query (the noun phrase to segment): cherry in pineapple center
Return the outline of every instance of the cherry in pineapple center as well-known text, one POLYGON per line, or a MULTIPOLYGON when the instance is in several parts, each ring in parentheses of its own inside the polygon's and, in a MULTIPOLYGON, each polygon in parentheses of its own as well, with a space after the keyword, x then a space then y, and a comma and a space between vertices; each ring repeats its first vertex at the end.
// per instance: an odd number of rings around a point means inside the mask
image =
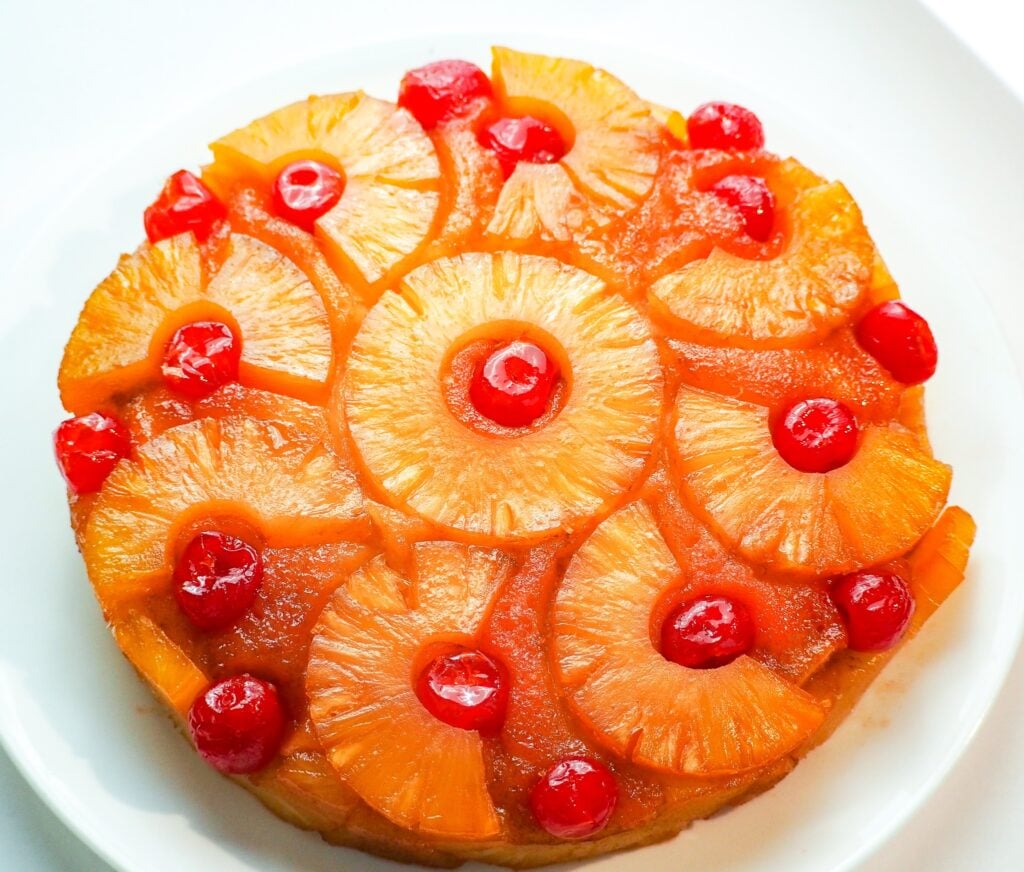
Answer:
POLYGON ((531 424, 548 410, 559 376, 559 365, 538 345, 524 339, 497 346, 486 358, 479 361, 472 375, 469 392, 474 407, 484 416, 505 427, 522 427, 531 424))
POLYGON ((489 338, 472 340, 454 353, 442 377, 442 387, 451 410, 467 427, 493 435, 517 436, 543 426, 559 412, 565 401, 568 387, 566 367, 553 350, 551 342, 520 334, 515 338, 501 339, 489 338))

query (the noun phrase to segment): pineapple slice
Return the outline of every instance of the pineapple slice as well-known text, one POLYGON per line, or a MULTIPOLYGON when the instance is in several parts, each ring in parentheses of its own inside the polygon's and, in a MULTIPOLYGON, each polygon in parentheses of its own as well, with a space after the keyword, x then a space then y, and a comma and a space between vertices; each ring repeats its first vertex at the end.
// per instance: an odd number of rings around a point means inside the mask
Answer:
POLYGON ((209 686, 210 680, 188 657, 152 620, 136 611, 131 611, 111 625, 111 629, 121 650, 132 664, 169 708, 180 716, 184 716, 198 695, 209 686))
POLYGON ((558 127, 571 146, 560 162, 549 164, 519 163, 504 185, 489 228, 491 234, 513 238, 573 239, 631 209, 650 191, 659 164, 660 130, 647 105, 615 77, 584 62, 518 52, 505 48, 493 48, 493 82, 500 99, 513 114, 536 114, 558 127))
POLYGON ((773 446, 767 408, 683 387, 678 393, 675 443, 678 478, 685 493, 723 538, 749 560, 781 570, 818 575, 842 573, 890 560, 906 552, 934 522, 945 502, 951 481, 951 468, 933 459, 909 430, 897 424, 864 426, 857 454, 848 464, 825 474, 799 472, 786 463, 773 446))
POLYGON ((67 344, 58 379, 62 401, 67 409, 80 414, 95 409, 115 395, 133 392, 148 382, 158 380, 163 348, 176 328, 191 321, 206 319, 225 321, 236 329, 243 343, 239 372, 241 380, 304 398, 315 398, 323 394, 333 355, 330 329, 324 305, 310 281, 293 263, 262 242, 237 234, 230 237, 228 259, 208 282, 200 265, 200 251, 193 234, 181 234, 153 245, 143 244, 133 255, 123 256, 116 270, 93 291, 67 344))
POLYGON ((684 668, 663 658, 652 643, 651 615, 663 593, 678 582, 680 571, 646 503, 635 502, 613 514, 595 529, 572 560, 558 590, 553 613, 554 644, 558 673, 573 709, 607 747, 636 763, 678 774, 708 776, 739 772, 765 765, 782 757, 811 735, 823 720, 824 710, 811 697, 747 655, 717 669, 697 670, 684 668))
POLYGON ((352 265, 367 283, 377 282, 424 244, 439 206, 440 168, 432 142, 406 110, 358 92, 324 96, 314 96, 271 113, 211 144, 214 162, 204 169, 203 180, 225 200, 239 180, 271 186, 283 166, 300 159, 317 159, 344 172, 346 189, 337 205, 316 222, 317 231, 336 265, 352 265))
POLYGON ((365 467, 390 501, 449 528, 488 541, 530 537, 573 526, 598 512, 631 485, 646 466, 661 413, 663 389, 658 354, 645 319, 594 276, 551 259, 507 253, 471 254, 434 261, 407 275, 395 292, 387 292, 369 314, 355 340, 349 361, 341 410, 365 467), (459 421, 449 408, 440 383, 444 363, 467 337, 507 339, 510 329, 515 336, 532 335, 557 358, 570 386, 564 407, 546 424, 511 438, 477 432, 459 421))
POLYGON ((410 576, 400 576, 379 556, 351 575, 326 606, 315 629, 305 680, 311 717, 322 747, 341 777, 372 807, 396 824, 429 835, 463 839, 484 839, 500 833, 500 824, 487 788, 482 739, 477 732, 454 728, 433 717, 418 700, 413 689, 414 667, 425 647, 435 641, 471 637, 479 631, 500 584, 510 575, 511 561, 499 552, 445 542, 415 544, 410 576))
POLYGON ((139 448, 133 461, 122 463, 109 477, 90 514, 81 545, 89 576, 105 609, 113 612, 123 603, 167 584, 172 574, 177 535, 191 523, 210 517, 236 517, 255 526, 269 547, 306 545, 345 539, 365 517, 355 476, 328 450, 320 435, 273 422, 260 422, 247 418, 202 419, 174 428, 139 448))
POLYGON ((653 306, 666 317, 670 330, 684 339, 755 348, 783 347, 812 344, 840 325, 865 299, 872 279, 875 251, 856 204, 844 185, 825 182, 791 159, 772 169, 766 176, 779 201, 779 215, 790 217, 783 249, 775 258, 766 260, 747 259, 715 247, 708 257, 691 262, 658 280, 649 290, 653 306))

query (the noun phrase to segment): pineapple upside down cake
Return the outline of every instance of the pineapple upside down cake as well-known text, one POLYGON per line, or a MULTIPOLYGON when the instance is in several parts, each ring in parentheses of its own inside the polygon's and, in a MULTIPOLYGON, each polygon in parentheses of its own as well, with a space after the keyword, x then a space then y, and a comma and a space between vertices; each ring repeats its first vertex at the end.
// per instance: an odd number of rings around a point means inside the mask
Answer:
POLYGON ((66 348, 58 383, 69 418, 56 431, 56 449, 86 570, 117 643, 212 767, 235 778, 279 815, 332 841, 398 859, 451 867, 468 858, 524 868, 650 843, 772 786, 833 731, 903 639, 911 636, 962 580, 975 525, 965 510, 945 506, 952 471, 931 455, 920 387, 936 369, 936 346, 926 320, 902 302, 847 188, 766 150, 759 117, 735 103, 709 102, 683 115, 646 102, 614 77, 585 63, 497 48, 491 75, 464 61, 439 61, 404 74, 395 104, 357 92, 309 97, 218 139, 201 174, 176 171, 143 216, 147 240, 92 291, 66 348))

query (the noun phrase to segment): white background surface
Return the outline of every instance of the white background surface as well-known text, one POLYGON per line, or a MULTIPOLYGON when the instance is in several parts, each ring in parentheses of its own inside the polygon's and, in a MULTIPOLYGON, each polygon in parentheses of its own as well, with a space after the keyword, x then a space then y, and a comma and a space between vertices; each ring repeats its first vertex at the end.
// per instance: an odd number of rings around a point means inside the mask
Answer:
MULTIPOLYGON (((0 248, 15 254, 48 208, 79 180, 137 139, 207 99, 252 78, 347 44, 450 30, 570 31, 582 37, 642 40, 658 36, 660 53, 671 54, 673 28, 686 28, 686 3, 674 2, 678 17, 669 27, 642 2, 530 2, 421 4, 422 20, 395 15, 391 2, 217 2, 114 2, 20 3, 0 0, 0 248)), ((1024 870, 1024 748, 1019 725, 1024 722, 1024 659, 1019 658, 1005 691, 968 752, 932 800, 863 872, 994 870, 1024 870)), ((107 869, 44 808, 0 751, 0 869, 21 872, 107 869)), ((1019 50, 1024 21, 1016 0, 928 0, 928 5, 1024 99, 1024 54, 1019 50)), ((991 299, 1010 336, 1019 366, 1024 370, 1024 305, 1020 297, 991 299)), ((17 289, 0 287, 0 310, 17 306, 17 289)), ((735 26, 749 26, 749 4, 735 1, 735 26)), ((1022 241, 1015 237, 995 253, 1018 258, 1022 241)), ((902 5, 902 0, 872 4, 880 11, 878 27, 886 27, 884 10, 902 5)), ((949 122, 971 124, 968 117, 949 122)))

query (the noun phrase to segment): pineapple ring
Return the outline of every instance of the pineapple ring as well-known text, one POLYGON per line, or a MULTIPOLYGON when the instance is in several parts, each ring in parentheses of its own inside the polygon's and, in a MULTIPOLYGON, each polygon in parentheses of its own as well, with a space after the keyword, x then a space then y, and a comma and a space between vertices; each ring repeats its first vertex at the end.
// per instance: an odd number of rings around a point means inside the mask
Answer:
POLYGON ((141 246, 134 254, 123 256, 114 272, 99 284, 88 299, 65 350, 58 380, 63 406, 80 415, 98 407, 115 395, 132 393, 148 382, 158 381, 163 348, 175 328, 193 319, 225 320, 239 332, 243 344, 238 374, 243 382, 262 384, 286 394, 312 399, 323 396, 333 357, 331 332, 323 301, 305 274, 278 251, 251 237, 235 234, 229 239, 229 256, 207 284, 201 265, 200 249, 192 233, 141 246))
POLYGON ((345 383, 335 398, 334 419, 345 421, 367 471, 392 502, 450 529, 488 540, 508 540, 573 528, 580 520, 594 516, 628 488, 645 468, 662 412, 663 386, 658 354, 646 320, 594 276, 549 258, 505 252, 442 258, 409 273, 395 292, 386 292, 368 315, 352 346, 345 383), (529 326, 557 340, 571 369, 571 387, 562 410, 546 425, 515 438, 496 439, 470 429, 455 418, 447 406, 438 378, 448 355, 466 335, 488 324, 529 326))
POLYGON ((599 525, 574 556, 557 591, 553 613, 554 649, 559 679, 575 712, 612 751, 637 763, 677 774, 705 776, 735 773, 767 765, 793 750, 813 733, 824 719, 824 709, 811 697, 747 655, 725 666, 706 670, 688 669, 666 660, 653 646, 650 623, 653 609, 664 591, 678 579, 681 572, 645 502, 635 502, 615 513, 599 525))
POLYGON ((801 472, 789 466, 778 454, 771 439, 768 408, 684 387, 677 396, 674 454, 680 488, 723 539, 749 560, 781 570, 819 576, 843 573, 896 558, 908 550, 936 520, 949 492, 951 468, 931 457, 913 434, 899 424, 863 427, 858 452, 848 464, 825 474, 801 472))
POLYGON ((260 422, 250 418, 204 419, 175 427, 138 448, 134 460, 121 462, 110 476, 92 508, 80 545, 89 575, 100 601, 107 610, 166 585, 172 575, 177 534, 191 521, 210 516, 237 516, 253 524, 269 545, 283 547, 337 541, 352 534, 365 519, 363 499, 352 471, 344 467, 318 434, 274 422, 260 422))
POLYGON ((692 262, 656 281, 648 293, 654 308, 665 316, 671 330, 683 338, 715 344, 759 348, 813 344, 849 318, 850 314, 864 301, 871 283, 875 251, 855 201, 841 183, 827 183, 790 158, 766 174, 781 203, 792 222, 781 254, 770 260, 748 260, 715 247, 708 257, 692 262))
POLYGON ((340 201, 315 223, 318 233, 336 263, 352 264, 365 281, 374 284, 425 243, 439 206, 440 167, 432 142, 412 116, 395 105, 357 92, 325 96, 314 96, 278 110, 210 144, 215 162, 204 169, 203 180, 224 199, 238 178, 253 178, 269 187, 284 166, 296 160, 310 158, 324 161, 343 171, 346 183, 340 201))
POLYGON ((511 560, 499 552, 447 542, 423 542, 413 546, 411 574, 405 579, 378 556, 350 576, 323 610, 314 632, 306 675, 306 687, 312 721, 324 752, 342 778, 372 807, 396 824, 430 835, 461 839, 481 839, 497 836, 502 829, 487 787, 482 738, 477 732, 455 728, 433 717, 418 700, 413 689, 413 668, 424 646, 437 639, 473 636, 479 629, 501 584, 511 573, 511 560))
MULTIPOLYGON (((559 163, 543 164, 520 162, 503 186, 488 233, 515 239, 537 236, 566 241, 602 225, 637 205, 651 190, 659 164, 660 126, 651 113, 650 107, 614 76, 580 61, 529 54, 495 46, 492 75, 496 91, 513 113, 551 115, 550 107, 572 127, 571 147, 559 163)), ((557 126, 560 118, 547 118, 557 126)))

